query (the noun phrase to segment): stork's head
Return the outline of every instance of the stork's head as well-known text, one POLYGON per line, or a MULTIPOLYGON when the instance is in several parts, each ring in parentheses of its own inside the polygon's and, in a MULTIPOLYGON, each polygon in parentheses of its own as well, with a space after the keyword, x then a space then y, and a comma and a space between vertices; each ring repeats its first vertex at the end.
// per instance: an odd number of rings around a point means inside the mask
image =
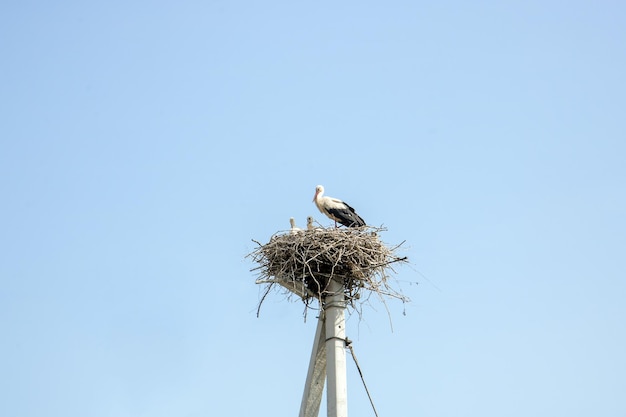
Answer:
POLYGON ((318 195, 323 195, 324 191, 324 187, 321 185, 317 185, 315 190, 315 194, 313 200, 314 201, 317 199, 318 195))

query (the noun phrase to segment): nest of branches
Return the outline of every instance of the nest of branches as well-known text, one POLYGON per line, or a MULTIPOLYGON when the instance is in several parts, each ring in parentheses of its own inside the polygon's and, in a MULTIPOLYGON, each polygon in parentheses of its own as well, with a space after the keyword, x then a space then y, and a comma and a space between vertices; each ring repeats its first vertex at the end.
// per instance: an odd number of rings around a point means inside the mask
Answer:
POLYGON ((389 248, 379 238, 379 233, 385 229, 365 226, 357 228, 318 228, 311 230, 280 232, 272 236, 269 242, 264 245, 256 241, 258 247, 248 255, 259 265, 251 270, 259 274, 258 284, 268 284, 258 308, 276 284, 289 291, 288 295, 294 294, 302 299, 308 308, 314 300, 323 301, 328 292, 328 285, 331 279, 337 280, 343 284, 345 299, 349 305, 356 306, 357 301, 366 301, 373 294, 383 297, 397 298, 405 302, 409 300, 388 283, 395 263, 408 261, 406 257, 399 257, 394 253, 402 244, 389 248))

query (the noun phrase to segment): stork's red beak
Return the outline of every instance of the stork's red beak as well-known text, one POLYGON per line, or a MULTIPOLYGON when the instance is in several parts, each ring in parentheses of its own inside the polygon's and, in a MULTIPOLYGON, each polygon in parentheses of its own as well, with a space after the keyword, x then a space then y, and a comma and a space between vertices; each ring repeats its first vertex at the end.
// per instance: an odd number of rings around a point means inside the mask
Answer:
POLYGON ((314 197, 312 201, 314 202, 315 201, 317 196, 319 192, 319 191, 316 190, 314 197))

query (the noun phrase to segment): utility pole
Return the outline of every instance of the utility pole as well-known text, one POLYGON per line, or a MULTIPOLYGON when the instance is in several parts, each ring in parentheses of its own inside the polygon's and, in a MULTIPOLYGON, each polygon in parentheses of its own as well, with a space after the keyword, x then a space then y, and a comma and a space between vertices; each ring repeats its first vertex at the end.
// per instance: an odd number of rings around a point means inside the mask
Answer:
POLYGON ((324 307, 325 317, 326 339, 327 367, 327 378, 328 382, 327 393, 327 417, 347 417, 347 388, 346 365, 345 305, 344 290, 343 283, 331 278, 327 290, 329 294, 326 298, 326 302, 324 307))
POLYGON ((347 380, 346 373, 345 300, 343 283, 332 279, 326 290, 327 294, 324 300, 322 310, 319 318, 300 410, 299 417, 318 417, 325 380, 328 379, 327 392, 327 417, 347 417, 347 380))

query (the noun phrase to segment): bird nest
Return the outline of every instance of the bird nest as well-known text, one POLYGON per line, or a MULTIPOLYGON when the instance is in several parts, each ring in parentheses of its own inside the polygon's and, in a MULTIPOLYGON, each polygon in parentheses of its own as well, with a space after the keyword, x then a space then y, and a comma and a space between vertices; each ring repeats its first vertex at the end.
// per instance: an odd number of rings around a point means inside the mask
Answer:
POLYGON ((258 247, 247 256, 259 265, 251 270, 258 273, 259 277, 256 282, 267 286, 259 304, 259 309, 266 296, 277 284, 288 291, 289 296, 294 294, 304 301, 307 307, 311 307, 311 302, 317 300, 322 302, 329 293, 328 288, 331 278, 343 284, 345 299, 349 305, 356 306, 357 301, 366 301, 372 293, 380 296, 396 298, 405 302, 409 299, 393 288, 389 283, 394 263, 407 262, 407 258, 398 256, 394 253, 402 244, 392 247, 386 246, 378 237, 383 228, 360 227, 358 228, 317 228, 313 230, 305 230, 282 232, 273 235, 268 243, 262 244, 256 241, 258 247))

